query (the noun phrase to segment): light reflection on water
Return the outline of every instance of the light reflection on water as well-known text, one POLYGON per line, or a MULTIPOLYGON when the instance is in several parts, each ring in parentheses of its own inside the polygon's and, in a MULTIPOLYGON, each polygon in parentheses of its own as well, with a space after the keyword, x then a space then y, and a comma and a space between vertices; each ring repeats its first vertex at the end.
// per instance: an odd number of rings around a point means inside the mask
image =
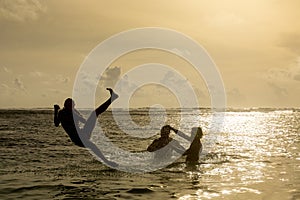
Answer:
MULTIPOLYGON (((278 199, 282 199, 282 194, 287 199, 293 199, 293 196, 299 196, 299 191, 295 188, 295 184, 299 186, 299 175, 295 172, 299 172, 299 125, 300 117, 299 112, 285 111, 240 111, 242 112, 232 111, 226 112, 223 123, 218 132, 210 131, 211 126, 218 125, 218 120, 212 122, 212 115, 208 111, 199 116, 192 113, 193 112, 186 113, 183 123, 177 113, 173 113, 168 119, 168 123, 176 127, 182 124, 181 129, 189 135, 191 127, 200 126, 203 128, 204 134, 202 141, 204 149, 200 157, 201 164, 191 168, 183 164, 179 164, 185 159, 181 159, 180 162, 156 173, 175 173, 177 176, 172 177, 178 180, 174 186, 170 183, 169 190, 174 191, 174 197, 181 199, 233 199, 252 199, 257 198, 278 199), (191 181, 193 187, 186 187, 186 179, 191 181), (179 179, 178 172, 185 172, 184 176, 179 179), (183 185, 177 182, 183 182, 183 185)), ((184 144, 186 140, 180 140, 184 144)), ((142 116, 138 116, 140 121, 142 116)), ((181 139, 173 135, 177 139, 181 139)))
MULTIPOLYGON (((190 111, 186 112, 186 118, 182 128, 184 132, 188 134, 193 126, 201 126, 205 132, 202 141, 204 148, 200 158, 200 164, 193 166, 187 166, 183 157, 166 168, 154 172, 142 174, 132 174, 109 169, 101 163, 96 161, 85 149, 76 147, 69 141, 63 130, 53 127, 52 112, 43 113, 35 112, 16 113, 13 111, 0 115, 1 165, 2 173, 0 173, 1 182, 0 193, 0 199, 13 199, 17 198, 30 199, 74 199, 78 198, 101 199, 240 199, 286 199, 293 200, 300 199, 300 156, 299 152, 300 144, 300 110, 265 110, 257 109, 245 111, 230 110, 226 112, 223 125, 219 132, 209 132, 210 126, 217 125, 218 121, 213 122, 210 111, 202 109, 200 117, 190 111)), ((116 125, 112 124, 110 114, 106 113, 100 119, 104 124, 110 140, 121 148, 133 151, 144 151, 154 138, 134 138, 119 131, 116 125)), ((140 110, 131 117, 138 123, 147 125, 148 115, 148 110, 140 110)), ((176 109, 168 112, 168 123, 176 127, 181 123, 176 109)), ((142 165, 138 159, 133 161, 130 157, 125 159, 126 164, 142 165)), ((118 158, 118 152, 112 152, 111 158, 118 158)), ((159 134, 159 126, 153 130, 159 134)), ((131 131, 141 132, 141 130, 131 130, 127 127, 131 131)), ((103 149, 110 149, 108 145, 103 149)))
MULTIPOLYGON (((294 186, 296 181, 299 187, 299 114, 291 111, 277 111, 273 112, 227 112, 224 119, 224 123, 219 133, 212 133, 216 135, 205 135, 202 141, 205 147, 201 157, 202 164, 197 169, 203 173, 195 172, 187 173, 187 177, 191 178, 199 175, 199 182, 211 182, 209 188, 195 190, 194 192, 188 191, 186 194, 182 193, 177 199, 230 199, 237 194, 241 194, 239 198, 236 195, 236 199, 250 199, 269 195, 270 199, 293 199, 292 191, 299 198, 299 190, 293 189, 286 191, 286 185, 294 186), (281 195, 270 195, 273 192, 281 195)), ((201 117, 194 116, 199 120, 201 125, 201 117)), ((204 127, 202 122, 203 129, 207 131, 209 127, 204 127)), ((190 120, 194 123, 197 120, 190 120)), ((189 124, 190 128, 193 125, 189 124)))

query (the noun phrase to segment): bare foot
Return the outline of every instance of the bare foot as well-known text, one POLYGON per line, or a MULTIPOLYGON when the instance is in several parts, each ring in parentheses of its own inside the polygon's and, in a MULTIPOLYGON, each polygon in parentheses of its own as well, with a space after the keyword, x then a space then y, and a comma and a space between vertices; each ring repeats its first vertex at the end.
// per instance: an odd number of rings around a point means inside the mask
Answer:
POLYGON ((111 88, 106 88, 110 93, 112 101, 113 100, 114 100, 118 98, 120 96, 114 92, 111 88))

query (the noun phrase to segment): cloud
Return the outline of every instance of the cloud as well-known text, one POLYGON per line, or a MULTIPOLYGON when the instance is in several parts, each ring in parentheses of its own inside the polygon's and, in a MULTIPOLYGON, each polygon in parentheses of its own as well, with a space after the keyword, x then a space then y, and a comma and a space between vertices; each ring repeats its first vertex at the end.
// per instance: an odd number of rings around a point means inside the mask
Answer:
POLYGON ((8 84, 2 83, 0 89, 1 93, 4 94, 11 96, 15 96, 17 94, 22 94, 20 93, 27 94, 27 92, 23 82, 22 82, 20 78, 15 78, 15 81, 14 79, 13 84, 8 84))
POLYGON ((127 75, 125 75, 125 77, 124 75, 118 84, 119 87, 115 89, 119 92, 127 92, 132 91, 132 90, 137 88, 137 85, 133 82, 131 81, 127 75))
POLYGON ((270 82, 268 84, 272 89, 274 93, 275 93, 277 97, 284 97, 288 96, 288 92, 287 89, 282 86, 277 85, 276 83, 270 82))
POLYGON ((6 92, 10 90, 10 87, 6 84, 2 83, 1 86, 1 90, 6 92))
POLYGON ((161 81, 161 83, 168 85, 170 84, 172 85, 176 85, 177 88, 181 88, 183 84, 189 82, 185 79, 186 80, 182 80, 182 78, 174 72, 172 71, 168 71, 165 75, 161 81))
POLYGON ((34 72, 30 72, 29 75, 33 77, 36 77, 41 78, 46 76, 46 74, 42 72, 38 71, 32 71, 34 72))
POLYGON ((18 89, 22 91, 26 91, 24 84, 21 80, 20 78, 15 78, 14 82, 14 86, 18 89))
POLYGON ((3 99, 6 95, 10 95, 15 94, 15 90, 17 89, 12 88, 6 84, 2 83, 0 86, 0 91, 3 99))
POLYGON ((286 34, 282 34, 282 36, 280 38, 279 46, 283 47, 294 53, 298 55, 300 55, 300 34, 298 33, 284 33, 286 34))
POLYGON ((65 90, 61 88, 48 88, 44 90, 39 93, 40 96, 44 98, 46 97, 49 98, 63 99, 67 97, 67 96, 71 96, 71 94, 69 90, 65 90))
POLYGON ((278 82, 285 83, 293 81, 300 81, 300 57, 299 57, 287 68, 275 68, 269 69, 265 75, 262 76, 269 82, 278 82))
POLYGON ((66 77, 60 74, 61 75, 57 75, 55 79, 57 79, 54 81, 61 83, 66 84, 70 82, 70 78, 68 77, 66 77))
POLYGON ((232 101, 229 103, 234 104, 239 104, 245 102, 246 98, 240 91, 238 88, 234 88, 230 90, 227 93, 229 101, 232 101))
POLYGON ((200 88, 196 87, 194 87, 194 90, 197 96, 198 97, 203 99, 208 97, 207 96, 200 88))
POLYGON ((266 82, 268 86, 276 97, 288 100, 290 98, 286 98, 295 95, 295 91, 297 91, 299 87, 300 75, 300 57, 296 58, 298 59, 293 60, 293 61, 289 66, 282 68, 273 68, 268 70, 267 73, 262 76, 263 78, 266 82))
POLYGON ((164 87, 169 88, 173 88, 174 91, 172 91, 178 100, 180 100, 180 106, 185 107, 198 107, 199 103, 197 97, 200 97, 197 95, 204 95, 200 90, 194 89, 198 87, 196 87, 191 84, 189 80, 184 77, 180 76, 177 72, 173 71, 168 71, 164 76, 160 82, 161 83, 162 83, 164 87))
MULTIPOLYGON (((185 87, 189 86, 188 83, 189 83, 187 79, 183 79, 183 77, 179 76, 176 72, 172 71, 168 71, 164 76, 160 82, 162 84, 167 88, 173 88, 176 96, 177 95, 185 96, 186 99, 189 99, 191 94, 189 94, 187 88, 185 87)), ((193 91, 194 93, 195 95, 195 91, 193 91)))
MULTIPOLYGON (((97 87, 98 82, 99 80, 97 75, 93 73, 89 73, 85 71, 81 71, 77 76, 73 86, 74 87, 73 90, 75 91, 76 97, 75 97, 78 101, 78 95, 80 95, 81 101, 82 102, 78 102, 77 105, 81 105, 79 107, 83 104, 84 104, 90 100, 90 96, 95 94, 95 90, 97 87)), ((68 79, 65 79, 66 80, 64 81, 68 81, 68 79)), ((64 79, 62 79, 60 80, 63 81, 64 79)))
POLYGON ((104 87, 111 87, 115 86, 115 85, 120 78, 121 72, 121 68, 117 66, 114 67, 106 69, 106 71, 105 71, 103 76, 101 78, 102 83, 104 87))
POLYGON ((54 88, 52 88, 48 89, 49 92, 57 94, 65 94, 66 92, 62 90, 54 88))
POLYGON ((281 69, 279 68, 275 68, 268 70, 267 75, 266 73, 265 77, 267 84, 272 90, 277 97, 284 97, 288 96, 288 91, 287 89, 288 85, 296 81, 295 79, 294 68, 281 69))
POLYGON ((295 75, 293 78, 295 79, 293 80, 300 81, 300 74, 295 75))
POLYGON ((6 73, 11 74, 12 72, 13 71, 5 67, 3 67, 3 71, 6 73))
POLYGON ((290 70, 288 69, 272 68, 273 69, 269 69, 265 75, 265 78, 270 81, 284 81, 291 80, 292 78, 292 76, 290 70))
POLYGON ((296 60, 295 68, 294 66, 291 70, 291 72, 293 80, 298 81, 300 81, 300 58, 299 56, 296 60))
POLYGON ((41 3, 40 1, 36 0, 1 0, 0 3, 0 17, 5 18, 5 19, 20 22, 22 22, 30 20, 37 20, 42 13, 46 12, 46 6, 41 3))

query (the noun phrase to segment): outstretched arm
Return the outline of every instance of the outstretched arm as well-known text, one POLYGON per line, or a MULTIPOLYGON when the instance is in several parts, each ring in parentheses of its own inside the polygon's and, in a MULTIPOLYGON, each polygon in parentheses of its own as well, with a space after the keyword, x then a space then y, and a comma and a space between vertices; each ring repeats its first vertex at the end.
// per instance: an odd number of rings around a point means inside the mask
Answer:
POLYGON ((54 105, 54 124, 57 128, 59 126, 60 122, 60 120, 58 116, 58 112, 60 109, 59 105, 55 104, 57 105, 54 105))
POLYGON ((180 144, 178 141, 174 140, 172 141, 171 142, 172 148, 178 153, 180 154, 184 154, 186 152, 185 148, 181 145, 180 144))
POLYGON ((185 139, 189 141, 192 139, 189 137, 189 136, 182 132, 172 127, 171 126, 171 130, 173 130, 176 134, 185 139))

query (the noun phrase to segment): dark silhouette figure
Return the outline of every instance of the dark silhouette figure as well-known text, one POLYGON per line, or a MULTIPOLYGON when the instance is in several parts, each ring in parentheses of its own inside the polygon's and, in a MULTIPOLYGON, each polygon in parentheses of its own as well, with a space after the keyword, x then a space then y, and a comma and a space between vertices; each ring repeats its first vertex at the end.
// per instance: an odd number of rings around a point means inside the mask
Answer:
MULTIPOLYGON (((191 134, 191 138, 182 132, 168 125, 162 127, 161 132, 161 137, 157 139, 156 139, 148 146, 147 151, 152 152, 156 151, 168 145, 169 144, 171 144, 167 151, 162 152, 167 154, 167 156, 170 155, 166 153, 169 150, 174 150, 179 153, 187 156, 186 159, 186 163, 193 164, 197 164, 199 159, 199 155, 202 151, 202 144, 200 140, 201 139, 203 135, 201 127, 196 127, 192 128, 191 134), (190 141, 192 137, 194 139, 193 140, 189 148, 190 149, 185 150, 179 143, 179 142, 169 137, 170 132, 171 130, 175 132, 178 135, 185 139, 190 141)), ((162 155, 159 156, 162 158, 162 155)))
POLYGON ((199 155, 202 151, 202 144, 200 140, 202 138, 203 134, 201 127, 194 127, 193 129, 192 127, 191 137, 195 137, 194 138, 189 148, 183 155, 186 155, 186 163, 189 163, 194 164, 198 163, 199 157, 199 155))
POLYGON ((91 149, 95 154, 108 164, 116 166, 116 163, 107 160, 102 153, 97 147, 96 145, 89 140, 92 132, 95 126, 98 116, 105 111, 106 111, 109 106, 112 102, 118 98, 118 95, 110 88, 106 88, 110 93, 111 97, 101 105, 93 111, 87 120, 83 118, 79 111, 75 109, 75 102, 71 98, 67 98, 64 103, 64 108, 60 109, 59 105, 54 105, 54 123, 57 128, 60 123, 74 144, 81 147, 87 147, 91 149), (79 128, 79 122, 84 124, 84 128, 79 128), (81 141, 84 140, 84 142, 81 141))
POLYGON ((181 154, 181 153, 185 152, 185 151, 184 147, 181 146, 179 142, 170 137, 170 131, 172 130, 174 131, 175 129, 169 125, 166 125, 162 127, 160 132, 161 136, 160 138, 156 139, 148 146, 147 151, 152 152, 162 149, 162 148, 167 146, 167 149, 163 150, 165 151, 160 151, 156 152, 155 157, 155 158, 159 158, 161 159, 166 158, 170 156, 173 150, 181 154))

